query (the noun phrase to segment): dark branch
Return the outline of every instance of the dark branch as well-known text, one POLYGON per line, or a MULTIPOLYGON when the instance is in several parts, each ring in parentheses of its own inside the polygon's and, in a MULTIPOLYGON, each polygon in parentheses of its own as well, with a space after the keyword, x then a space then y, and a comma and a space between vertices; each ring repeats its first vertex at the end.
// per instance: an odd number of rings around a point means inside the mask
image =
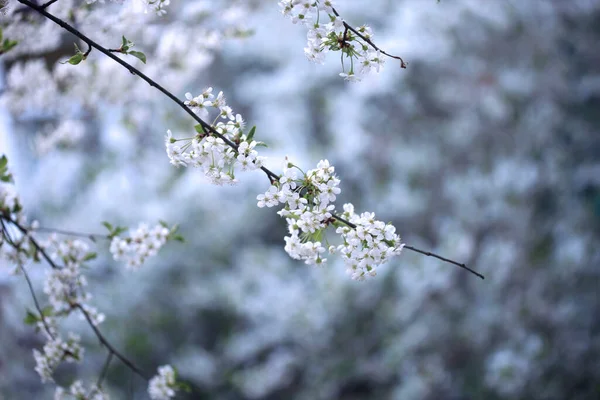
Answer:
POLYGON ((145 380, 149 382, 150 378, 129 360, 112 346, 103 335, 100 331, 94 324, 91 318, 88 313, 81 304, 74 304, 74 307, 78 308, 83 314, 86 319, 100 342, 107 350, 113 354, 130 369, 145 380))
POLYGON ((101 373, 97 382, 97 388, 101 388, 103 382, 107 375, 108 369, 113 356, 113 352, 109 352, 101 373))
MULTIPOLYGON (((405 244, 404 248, 424 255, 433 257, 460 267, 483 279, 484 279, 484 276, 468 267, 463 263, 459 263, 455 261, 443 257, 431 252, 421 250, 417 248, 405 244)), ((354 229, 356 228, 356 225, 336 215, 334 215, 331 217, 341 222, 354 229)))
MULTIPOLYGON (((78 304, 72 304, 73 307, 77 308, 81 311, 102 345, 107 348, 108 351, 113 354, 135 373, 147 381, 151 379, 128 359, 113 347, 106 339, 94 324, 89 314, 81 304, 77 303, 78 304)), ((3 227, 3 231, 7 233, 6 228, 2 219, 9 221, 21 231, 39 252, 40 251, 52 268, 57 269, 58 267, 46 254, 44 250, 31 235, 28 234, 28 231, 15 221, 2 215, 1 223, 3 227)), ((44 317, 32 287, 31 282, 27 274, 25 273, 36 307, 40 313, 42 321, 44 317)), ((50 331, 44 320, 44 323, 50 335, 50 331)), ((9 243, 12 242, 14 248, 14 243, 11 238, 9 243)), ((21 265, 21 269, 24 273, 25 271, 21 265)))
POLYGON ((49 6, 58 1, 59 0, 51 0, 46 3, 40 6, 39 7, 43 9, 47 8, 49 6))
MULTIPOLYGON (((18 263, 18 267, 22 272, 25 278, 27 283, 35 305, 35 307, 39 314, 46 331, 51 338, 53 335, 49 325, 48 324, 45 319, 45 316, 36 295, 30 278, 27 272, 22 264, 18 263)), ((12 240, 3 219, 0 219, 0 223, 3 229, 3 235, 6 239, 9 244, 18 252, 20 247, 12 240)))
MULTIPOLYGON (((110 50, 103 47, 60 19, 46 12, 45 10, 28 0, 17 0, 21 3, 27 5, 85 42, 91 47, 95 48, 127 69, 133 74, 138 76, 145 81, 151 86, 157 89, 177 104, 193 118, 207 131, 223 140, 228 145, 237 151, 237 145, 230 140, 219 133, 209 124, 200 118, 188 107, 174 95, 152 79, 134 67, 113 54, 110 50)), ((400 57, 391 55, 378 48, 371 40, 367 38, 351 26, 344 22, 345 28, 351 31, 375 49, 390 57, 400 60, 402 68, 406 68, 406 64, 400 57)), ((483 276, 470 269, 463 264, 448 259, 429 252, 425 252, 409 246, 404 246, 408 249, 422 254, 434 257, 466 269, 483 279, 483 276)), ((276 174, 265 167, 259 168, 266 174, 271 183, 280 179, 279 175, 276 174)), ((333 214, 333 218, 355 229, 356 226, 333 214)), ((333 10, 336 16, 339 16, 336 10, 333 10)))
POLYGON ((54 233, 71 236, 87 238, 95 242, 96 239, 109 239, 109 235, 97 234, 78 232, 46 227, 38 227, 35 231, 54 233))
POLYGON ((404 248, 424 255, 433 257, 460 267, 483 279, 485 279, 483 275, 473 270, 465 265, 465 264, 454 261, 443 257, 431 252, 421 250, 414 247, 408 245, 404 245, 404 248))
POLYGON ((43 257, 53 269, 59 269, 63 266, 58 266, 49 256, 45 250, 29 233, 27 229, 22 226, 16 221, 6 215, 0 215, 0 218, 5 220, 9 222, 15 226, 22 234, 28 237, 28 239, 40 253, 43 257))
MULTIPOLYGON (((407 64, 401 57, 392 55, 382 50, 377 46, 368 38, 363 35, 350 25, 345 22, 344 23, 345 30, 349 30, 355 34, 372 47, 388 57, 396 59, 401 62, 401 68, 407 68, 407 64)), ((334 14, 338 17, 340 17, 340 15, 334 7, 333 10, 334 14)), ((345 37, 345 32, 344 35, 345 37)))

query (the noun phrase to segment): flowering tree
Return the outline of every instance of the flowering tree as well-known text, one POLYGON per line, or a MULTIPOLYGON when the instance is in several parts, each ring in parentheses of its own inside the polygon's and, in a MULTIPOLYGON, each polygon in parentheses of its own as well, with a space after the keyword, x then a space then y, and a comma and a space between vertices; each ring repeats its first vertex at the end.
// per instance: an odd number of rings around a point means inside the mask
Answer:
MULTIPOLYGON (((355 213, 353 204, 345 203, 342 213, 335 211, 335 202, 340 195, 341 178, 327 160, 321 160, 314 169, 304 171, 301 164, 285 157, 281 175, 270 170, 267 159, 259 155, 265 127, 246 127, 246 120, 229 106, 222 92, 214 93, 212 87, 177 97, 173 93, 184 92, 194 85, 198 71, 210 64, 214 52, 225 38, 246 37, 251 30, 235 21, 242 14, 235 3, 210 7, 203 2, 192 2, 178 10, 165 1, 116 5, 107 19, 105 4, 81 5, 62 0, 39 4, 27 1, 8 2, 9 24, 3 29, 5 54, 18 62, 10 66, 5 103, 18 118, 33 118, 47 133, 35 138, 35 149, 41 153, 85 139, 91 121, 100 120, 98 104, 121 109, 123 122, 139 133, 139 141, 147 144, 160 121, 168 127, 165 145, 171 165, 199 167, 209 182, 219 185, 237 183, 243 171, 262 170, 271 183, 267 191, 257 197, 259 207, 283 206, 278 214, 286 219, 285 250, 292 258, 322 266, 327 260, 325 253, 338 253, 351 277, 360 280, 376 275, 380 265, 407 248, 469 269, 465 265, 403 243, 392 225, 376 220, 374 213, 355 213), (165 104, 149 100, 147 82, 187 112, 197 125, 176 124, 168 113, 164 115, 165 104), (64 48, 52 55, 63 43, 57 24, 77 37, 76 51, 66 55, 64 48), (30 54, 53 58, 57 63, 51 71, 41 60, 18 61, 30 54), (185 38, 200 37, 199 46, 189 46, 185 38), (119 74, 116 68, 124 68, 134 75, 119 74), (141 6, 148 14, 134 12, 141 6), (187 129, 191 134, 172 134, 187 129), (150 77, 159 75, 161 83, 150 77)), ((35 325, 48 339, 41 350, 34 350, 37 371, 44 381, 51 381, 61 361, 81 361, 84 352, 81 337, 73 333, 61 336, 68 316, 78 314, 88 323, 107 354, 96 381, 85 386, 79 379, 61 379, 55 397, 104 398, 108 395, 104 383, 116 359, 146 381, 151 398, 170 398, 183 389, 193 391, 192 398, 199 397, 198 379, 181 379, 171 366, 160 367, 153 378, 109 341, 99 328, 106 318, 93 307, 82 268, 97 257, 82 240, 60 240, 54 235, 43 241, 38 238, 45 231, 66 232, 27 222, 22 204, 9 184, 2 191, 3 254, 27 282, 31 282, 27 269, 29 260, 46 262, 53 269, 43 285, 49 307, 43 307, 36 297, 33 283, 28 284, 36 308, 28 313, 26 321, 35 325)), ((381 67, 387 53, 373 42, 369 26, 354 27, 345 22, 330 2, 281 1, 281 13, 308 28, 308 42, 304 52, 310 61, 325 62, 327 53, 339 52, 342 63, 341 78, 355 82, 381 67)), ((108 239, 112 256, 136 271, 170 239, 182 239, 175 228, 163 222, 151 228, 144 224, 124 235, 126 229, 105 222, 106 235, 74 233, 97 241, 108 239)), ((288 351, 271 353, 262 373, 260 368, 235 375, 231 382, 249 397, 258 398, 280 386, 296 361, 288 351)), ((503 349, 490 355, 488 384, 517 392, 524 389, 518 382, 496 385, 494 371, 504 370, 518 350, 503 349)), ((524 376, 526 360, 539 354, 540 340, 534 335, 528 338, 522 358, 511 361, 514 369, 524 376)), ((245 356, 233 338, 227 366, 220 365, 219 373, 223 375, 245 356)), ((235 283, 263 275, 260 270, 246 269, 247 277, 217 280, 235 294, 235 283)), ((485 209, 464 218, 476 226, 482 214, 485 220, 501 218, 485 209)), ((6 157, 2 159, 3 181, 13 182, 6 157)), ((451 179, 443 184, 449 194, 464 187, 451 179)), ((248 308, 246 297, 236 306, 250 316, 257 311, 248 308)), ((468 176, 469 184, 484 183, 486 177, 468 176)), ((451 224, 442 226, 449 232, 461 231, 451 224)), ((509 190, 530 190, 531 182, 520 188, 509 190)), ((402 58, 398 58, 398 67, 407 67, 402 58)), ((474 237, 482 242, 486 231, 474 237)), ((372 286, 372 290, 385 293, 380 286, 372 286)), ((318 327, 317 317, 308 325, 318 327)), ((467 207, 473 213, 478 204, 467 207)), ((373 167, 382 161, 373 159, 373 167)))

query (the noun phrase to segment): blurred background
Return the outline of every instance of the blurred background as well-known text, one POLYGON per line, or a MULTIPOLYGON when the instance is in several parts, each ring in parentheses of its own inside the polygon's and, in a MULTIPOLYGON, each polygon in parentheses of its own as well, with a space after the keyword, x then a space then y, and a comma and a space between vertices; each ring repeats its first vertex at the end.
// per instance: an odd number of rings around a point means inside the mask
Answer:
MULTIPOLYGON (((108 243, 96 242, 100 256, 87 272, 94 303, 108 318, 100 327, 112 343, 148 372, 170 363, 198 389, 183 399, 449 399, 600 399, 600 390, 600 32, 600 0, 441 0, 337 0, 337 10, 352 25, 370 24, 377 45, 409 62, 406 70, 390 58, 382 71, 354 84, 342 81, 339 55, 330 53, 324 66, 310 63, 303 54, 307 30, 281 16, 275 1, 171 1, 167 15, 160 18, 135 1, 86 5, 74 0, 60 0, 48 9, 107 47, 118 47, 123 34, 148 56, 147 66, 129 56, 128 60, 183 99, 185 91, 198 95, 207 85, 223 91, 231 107, 257 129, 256 138, 269 144, 267 166, 279 172, 286 154, 306 171, 325 158, 335 166, 343 189, 336 205, 351 201, 359 211, 374 211, 380 220, 393 222, 405 243, 464 262, 487 277, 483 281, 450 264, 407 251, 380 269, 377 277, 361 283, 350 280, 339 257, 330 257, 328 266, 318 269, 290 259, 283 249, 286 226, 273 209, 257 209, 255 197, 270 185, 262 172, 242 173, 237 187, 212 187, 196 169, 176 169, 167 162, 163 138, 168 128, 180 137, 192 136, 194 121, 164 96, 95 50, 81 66, 59 64, 72 55, 75 38, 11 0, 2 21, 4 36, 21 42, 1 58, 0 153, 7 153, 27 216, 48 227, 103 233, 102 221, 134 228, 140 221, 178 223, 187 243, 170 243, 138 272, 128 271, 108 254, 108 243)), ((40 384, 31 350, 43 346, 43 337, 23 323, 26 308, 34 306, 24 279, 10 275, 11 266, 0 260, 0 399, 52 399, 54 386, 40 384)), ((87 348, 83 364, 61 366, 55 377, 64 386, 73 380, 96 381, 106 356, 87 325, 76 319, 66 325, 82 334, 87 348)), ((107 377, 108 392, 116 399, 146 399, 146 384, 120 364, 113 361, 107 377)), ((40 295, 47 265, 28 266, 40 295)))

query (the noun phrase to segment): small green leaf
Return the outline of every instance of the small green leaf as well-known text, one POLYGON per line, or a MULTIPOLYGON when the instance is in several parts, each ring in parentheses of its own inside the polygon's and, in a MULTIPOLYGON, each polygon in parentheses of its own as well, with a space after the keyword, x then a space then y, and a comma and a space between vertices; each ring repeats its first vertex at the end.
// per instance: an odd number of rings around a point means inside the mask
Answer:
POLYGON ((37 314, 30 310, 27 310, 26 316, 24 319, 24 323, 28 325, 32 325, 36 324, 39 320, 39 318, 37 315, 37 314))
POLYGON ((42 315, 46 317, 46 316, 50 316, 54 315, 54 310, 52 306, 48 306, 43 309, 42 310, 42 315))
POLYGON ((123 48, 127 46, 127 42, 128 42, 126 38, 124 37, 126 36, 122 36, 122 46, 123 48))
POLYGON ((18 44, 18 41, 14 40, 5 39, 3 43, 2 50, 2 52, 7 52, 13 48, 18 44))
POLYGON ((72 65, 76 65, 80 63, 83 59, 83 53, 77 53, 66 61, 65 62, 61 62, 61 64, 65 64, 68 63, 72 65))
POLYGON ((83 54, 77 54, 73 56, 68 60, 68 63, 72 65, 76 65, 83 61, 83 54))
POLYGON ((261 143, 260 141, 256 143, 256 146, 259 147, 268 147, 266 143, 262 142, 261 143))
POLYGON ((144 53, 137 51, 130 51, 128 54, 133 56, 139 59, 145 64, 146 62, 146 57, 144 53))
POLYGON ((86 254, 83 260, 84 262, 87 261, 95 259, 97 257, 97 253, 95 252, 91 252, 86 254))
POLYGON ((256 128, 256 126, 253 126, 250 131, 248 135, 247 136, 247 141, 250 142, 251 142, 255 134, 256 128))
POLYGON ((203 126, 200 124, 198 124, 194 126, 195 129, 197 133, 204 135, 205 133, 203 126))
POLYGON ((112 233, 112 236, 117 236, 126 231, 128 229, 124 227, 116 227, 112 233))
POLYGON ((109 231, 110 232, 114 231, 113 230, 113 226, 108 222, 104 221, 103 223, 102 221, 102 225, 106 227, 109 231))
POLYGON ((6 155, 2 155, 2 157, 0 159, 0 170, 6 168, 8 163, 8 159, 7 159, 6 155))
POLYGON ((168 224, 163 220, 159 220, 159 224, 164 227, 167 228, 168 228, 168 224))
POLYGON ((185 241, 185 238, 181 235, 180 234, 176 234, 171 237, 172 240, 178 241, 182 243, 186 242, 185 241))
POLYGON ((176 382, 174 386, 177 389, 187 393, 191 393, 191 387, 188 383, 184 382, 176 382))

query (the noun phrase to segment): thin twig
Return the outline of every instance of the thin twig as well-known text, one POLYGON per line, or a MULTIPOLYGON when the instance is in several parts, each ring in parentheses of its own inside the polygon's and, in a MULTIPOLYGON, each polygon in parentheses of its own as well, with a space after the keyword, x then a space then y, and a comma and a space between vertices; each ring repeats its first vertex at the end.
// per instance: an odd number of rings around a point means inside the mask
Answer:
MULTIPOLYGON (((484 280, 484 276, 468 267, 463 263, 459 263, 457 262, 428 251, 424 251, 409 245, 404 244, 403 248, 422 254, 428 256, 434 257, 443 261, 453 264, 462 268, 474 274, 484 280)), ((356 228, 356 225, 336 215, 334 215, 331 217, 341 222, 354 229, 356 228)))
POLYGON ((87 238, 95 242, 96 239, 109 239, 109 235, 97 234, 88 233, 72 231, 53 228, 47 227, 39 227, 35 229, 37 231, 55 233, 64 235, 87 238))
POLYGON ((428 251, 424 251, 414 247, 408 245, 404 245, 404 248, 408 249, 415 252, 428 256, 434 257, 443 261, 453 264, 462 268, 481 278, 481 279, 485 279, 483 275, 473 270, 465 265, 465 264, 454 261, 438 255, 434 253, 428 251))
POLYGON ((112 353, 122 362, 130 369, 145 380, 149 382, 150 377, 143 372, 128 359, 113 347, 94 324, 88 312, 84 308, 80 303, 72 305, 81 311, 91 327, 101 344, 106 347, 108 351, 112 353))
MULTIPOLYGON (((214 129, 212 126, 200 118, 178 98, 155 81, 150 78, 139 70, 116 56, 107 49, 97 43, 67 23, 47 12, 39 6, 28 0, 17 0, 21 3, 33 9, 44 16, 79 38, 85 42, 90 46, 95 48, 127 69, 133 74, 137 75, 151 86, 157 89, 176 103, 198 122, 203 128, 212 134, 220 138, 228 145, 237 151, 237 145, 214 129)), ((278 180, 279 176, 265 167, 260 168, 269 176, 278 180)))
MULTIPOLYGON (((359 32, 354 28, 348 24, 344 21, 343 23, 346 30, 349 30, 354 33, 364 41, 376 50, 389 57, 399 60, 401 63, 401 68, 407 68, 407 64, 401 57, 392 55, 382 50, 376 45, 368 38, 359 32)), ((340 15, 334 7, 332 10, 337 17, 340 17, 340 15)), ((345 33, 344 36, 345 38, 345 33)))
POLYGON ((40 6, 43 9, 47 8, 49 6, 58 1, 59 0, 51 0, 46 3, 40 6))
MULTIPOLYGON (((152 79, 131 65, 114 55, 107 49, 93 41, 73 27, 56 17, 48 13, 43 9, 28 0, 17 0, 21 3, 27 5, 85 42, 90 46, 95 48, 127 69, 133 74, 138 76, 145 81, 151 86, 157 89, 177 104, 193 118, 207 131, 223 140, 228 145, 237 151, 237 145, 227 138, 218 132, 210 125, 200 118, 188 107, 174 95, 152 79)), ((402 68, 406 68, 406 64, 401 57, 388 54, 377 47, 374 43, 344 21, 345 28, 351 31, 375 49, 389 57, 400 60, 402 68)), ((434 254, 429 252, 424 252, 409 246, 404 246, 407 248, 425 255, 429 255, 466 269, 478 276, 483 278, 483 276, 470 269, 463 264, 451 260, 434 254)), ((267 175, 271 183, 280 179, 280 176, 263 166, 259 168, 267 175)), ((356 228, 355 225, 336 215, 331 216, 352 228, 356 228)), ((339 16, 336 10, 333 10, 336 16, 339 16)))
POLYGON ((0 219, 3 219, 9 222, 19 229, 23 235, 27 236, 30 242, 33 244, 37 251, 41 253, 43 257, 53 269, 60 269, 64 267, 58 266, 49 256, 43 247, 30 235, 28 230, 22 226, 16 221, 6 215, 0 215, 0 219))
POLYGON ((52 331, 45 318, 45 316, 36 296, 31 280, 28 274, 23 265, 19 264, 19 268, 23 273, 27 282, 30 291, 36 308, 39 314, 46 331, 51 338, 54 339, 54 334, 53 336, 52 331))
POLYGON ((96 387, 101 388, 103 382, 107 375, 108 369, 113 356, 113 353, 109 351, 108 355, 102 370, 101 375, 100 374, 96 387))
MULTIPOLYGON (((76 308, 77 308, 81 311, 102 345, 110 352, 120 359, 124 364, 138 375, 147 381, 151 379, 128 359, 113 347, 94 324, 89 314, 81 304, 77 303, 71 305, 76 308)), ((58 267, 45 253, 43 248, 28 234, 27 230, 20 225, 15 221, 2 215, 2 218, 10 222, 18 228, 28 239, 34 246, 39 251, 43 254, 46 260, 54 270, 58 268, 58 267)), ((43 319, 43 315, 33 291, 34 301, 43 319)), ((26 276, 31 288, 32 287, 27 275, 26 276)))
MULTIPOLYGON (((17 262, 18 267, 22 271, 27 283, 34 302, 35 307, 39 314, 46 331, 50 337, 54 339, 54 336, 47 322, 46 322, 44 314, 36 295, 30 278, 27 272, 22 263, 17 262)), ((11 246, 18 252, 19 250, 19 246, 12 239, 3 220, 0 218, 0 223, 3 229, 3 234, 6 239, 11 246)))

